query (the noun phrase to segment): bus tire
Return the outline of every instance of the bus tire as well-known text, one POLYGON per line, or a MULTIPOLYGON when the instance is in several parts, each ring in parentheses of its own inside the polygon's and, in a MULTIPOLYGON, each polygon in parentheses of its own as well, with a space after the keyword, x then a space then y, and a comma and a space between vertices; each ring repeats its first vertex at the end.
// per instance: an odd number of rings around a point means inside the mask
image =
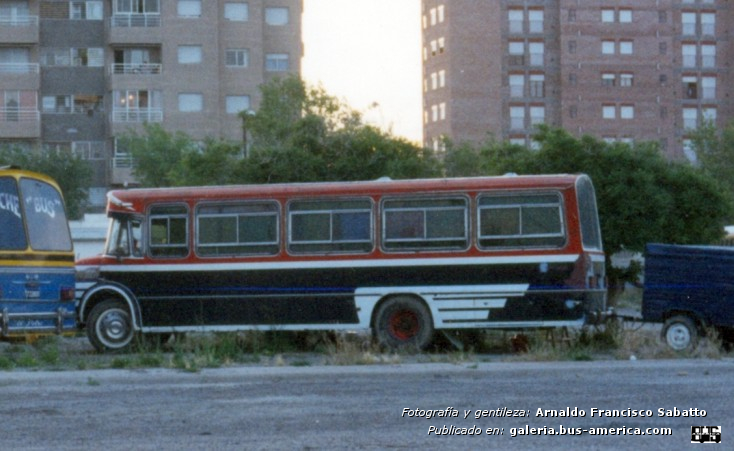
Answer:
POLYGON ((391 349, 404 350, 423 350, 430 344, 433 338, 434 329, 430 312, 423 302, 415 298, 407 296, 402 296, 389 299, 380 305, 375 316, 374 329, 374 334, 378 343, 391 349))
POLYGON ((699 331, 697 325, 689 316, 683 315, 676 315, 665 321, 662 331, 662 336, 669 347, 676 351, 688 351, 693 350, 697 346, 699 335, 699 331))
POLYGON ((86 323, 86 328, 89 341, 98 352, 117 352, 122 350, 129 346, 134 336, 131 313, 125 304, 121 301, 114 299, 110 299, 99 303, 92 309, 86 323))

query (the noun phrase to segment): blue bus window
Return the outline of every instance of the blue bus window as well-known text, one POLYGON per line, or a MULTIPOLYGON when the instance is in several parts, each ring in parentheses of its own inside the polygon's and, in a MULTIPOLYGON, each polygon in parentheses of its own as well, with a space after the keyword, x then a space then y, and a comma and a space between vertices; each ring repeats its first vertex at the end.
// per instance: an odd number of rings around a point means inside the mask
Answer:
POLYGON ((23 195, 30 245, 34 250, 53 251, 72 251, 72 244, 62 199, 60 193, 52 186, 44 182, 23 177, 20 182, 21 191, 23 195))
POLYGON ((27 243, 18 191, 15 179, 11 177, 0 177, 0 224, 2 224, 3 231, 0 235, 0 250, 23 250, 27 248, 27 243))

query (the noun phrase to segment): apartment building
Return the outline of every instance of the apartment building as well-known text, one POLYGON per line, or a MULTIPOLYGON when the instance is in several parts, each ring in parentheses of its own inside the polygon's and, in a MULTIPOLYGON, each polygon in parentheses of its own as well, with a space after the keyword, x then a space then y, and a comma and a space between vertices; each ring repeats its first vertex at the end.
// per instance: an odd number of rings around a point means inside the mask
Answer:
POLYGON ((423 23, 424 141, 427 146, 440 149, 442 136, 457 141, 480 142, 489 136, 533 147, 532 135, 538 123, 561 127, 576 135, 588 134, 611 142, 657 141, 670 158, 696 160, 690 146, 689 133, 706 121, 713 121, 721 128, 734 118, 732 66, 734 43, 731 39, 734 22, 734 3, 725 0, 493 0, 422 0, 423 23))
POLYGON ((290 72, 299 73, 303 47, 301 39, 302 0, 0 0, 0 120, 0 145, 21 146, 27 150, 57 148, 78 154, 92 163, 95 175, 89 199, 93 205, 103 205, 105 192, 111 187, 134 183, 129 152, 118 145, 116 137, 130 129, 141 131, 144 123, 159 123, 168 131, 183 131, 196 140, 211 137, 243 142, 243 128, 238 112, 257 108, 259 101, 259 85, 273 77, 290 72))

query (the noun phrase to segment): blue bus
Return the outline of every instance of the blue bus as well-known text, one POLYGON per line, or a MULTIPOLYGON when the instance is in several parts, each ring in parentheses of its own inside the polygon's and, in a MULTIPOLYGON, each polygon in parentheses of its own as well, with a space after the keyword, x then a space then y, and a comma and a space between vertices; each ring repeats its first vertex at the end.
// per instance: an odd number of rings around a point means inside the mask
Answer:
POLYGON ((74 297, 75 275, 73 246, 61 191, 55 181, 46 176, 12 167, 0 167, 0 338, 31 336, 72 331, 76 329, 75 301, 74 297))

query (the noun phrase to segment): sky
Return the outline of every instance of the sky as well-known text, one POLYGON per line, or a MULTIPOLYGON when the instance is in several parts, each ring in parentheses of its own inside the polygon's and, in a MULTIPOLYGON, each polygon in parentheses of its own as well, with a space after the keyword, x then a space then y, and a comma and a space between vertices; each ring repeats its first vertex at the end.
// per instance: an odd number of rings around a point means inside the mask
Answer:
POLYGON ((304 0, 303 27, 304 57, 302 61, 302 76, 310 85, 320 85, 331 95, 343 100, 353 109, 363 113, 365 121, 392 133, 418 143, 422 142, 422 114, 421 23, 420 0, 304 0))

